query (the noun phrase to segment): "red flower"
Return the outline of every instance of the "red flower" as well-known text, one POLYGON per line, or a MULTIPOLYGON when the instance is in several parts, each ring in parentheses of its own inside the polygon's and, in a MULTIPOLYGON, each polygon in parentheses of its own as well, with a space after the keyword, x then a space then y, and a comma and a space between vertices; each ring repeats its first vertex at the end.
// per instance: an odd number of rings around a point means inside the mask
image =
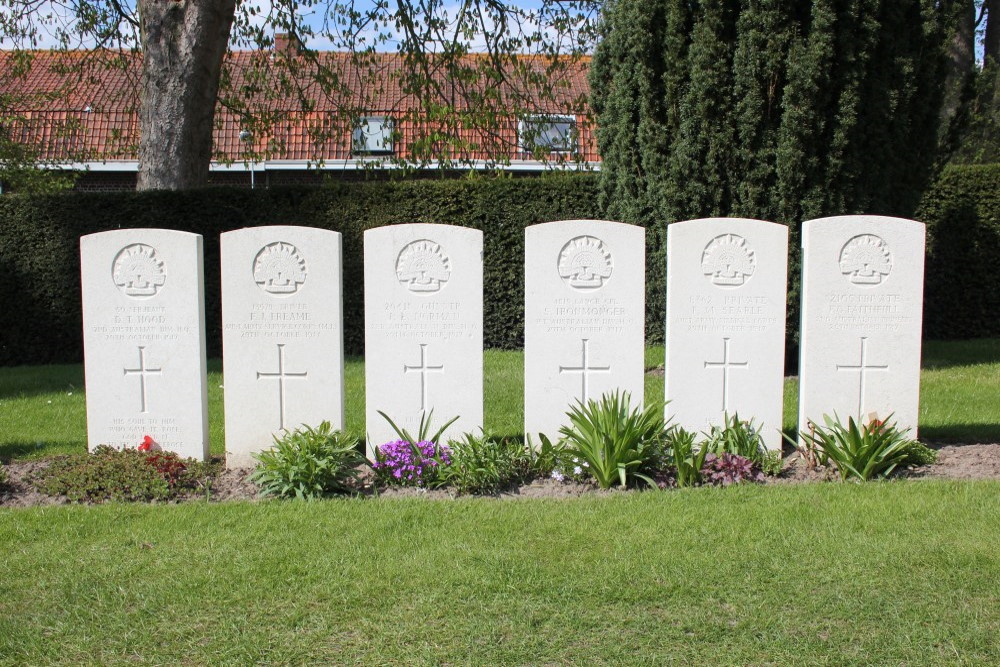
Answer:
POLYGON ((154 441, 152 437, 148 435, 145 435, 142 443, 138 447, 138 451, 146 452, 151 451, 158 450, 159 448, 158 444, 154 441))

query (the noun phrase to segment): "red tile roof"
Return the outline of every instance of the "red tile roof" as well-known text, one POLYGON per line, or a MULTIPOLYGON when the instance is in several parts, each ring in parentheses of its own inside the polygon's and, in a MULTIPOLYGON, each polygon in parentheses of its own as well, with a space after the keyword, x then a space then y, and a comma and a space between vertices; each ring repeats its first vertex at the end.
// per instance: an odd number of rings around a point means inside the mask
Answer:
MULTIPOLYGON (((351 159, 350 117, 386 114, 396 119, 398 157, 419 156, 421 147, 445 139, 452 147, 447 154, 458 160, 530 160, 535 158, 517 149, 517 117, 493 115, 494 123, 471 120, 498 107, 547 114, 571 114, 577 118, 579 160, 597 163, 596 141, 588 113, 587 58, 559 65, 550 90, 541 84, 552 61, 529 55, 504 64, 502 77, 486 55, 470 55, 449 70, 432 59, 421 73, 435 83, 431 93, 413 94, 403 58, 395 54, 371 54, 358 58, 345 53, 323 52, 292 58, 270 52, 235 52, 227 58, 223 77, 228 81, 217 108, 213 148, 219 161, 253 159, 314 161, 351 159), (253 141, 240 141, 241 129, 251 129, 253 141), (432 119, 431 111, 444 107, 450 111, 432 119), (325 87, 319 81, 340 82, 325 87)), ((8 107, 7 119, 0 119, 15 140, 36 146, 42 159, 63 163, 112 160, 136 160, 138 95, 141 55, 105 51, 68 53, 37 51, 27 72, 19 72, 13 52, 0 52, 0 108, 8 107)), ((564 159, 552 154, 551 161, 564 159)))

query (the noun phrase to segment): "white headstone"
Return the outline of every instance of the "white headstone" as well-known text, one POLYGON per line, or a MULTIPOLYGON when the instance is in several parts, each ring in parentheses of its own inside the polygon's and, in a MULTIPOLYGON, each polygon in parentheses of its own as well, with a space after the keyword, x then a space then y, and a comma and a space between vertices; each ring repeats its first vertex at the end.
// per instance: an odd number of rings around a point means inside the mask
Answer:
POLYGON ((714 218, 674 223, 667 227, 667 304, 665 381, 666 414, 688 431, 703 432, 713 425, 723 426, 726 416, 755 421, 769 449, 781 449, 786 299, 788 228, 783 225, 751 219, 714 218))
POLYGON ((525 433, 535 437, 541 432, 554 440, 559 437, 559 427, 567 423, 566 412, 578 402, 601 399, 602 394, 620 390, 631 393, 632 406, 643 406, 644 395, 645 235, 643 227, 608 221, 574 220, 535 225, 525 229, 525 433))
POLYGON ((90 450, 101 444, 136 448, 148 434, 164 449, 186 457, 205 459, 209 451, 207 407, 202 236, 190 233, 158 229, 125 229, 88 235, 81 238, 81 260, 88 439, 90 450))
POLYGON ((341 233, 296 226, 267 226, 234 231, 221 234, 222 301, 226 451, 227 467, 251 467, 256 464, 251 455, 273 446, 273 436, 305 425, 314 426, 329 420, 335 428, 343 428, 344 414, 341 233))
POLYGON ((455 416, 460 417, 446 432, 442 439, 481 429, 483 422, 483 292, 482 231, 455 226, 434 224, 401 224, 366 230, 364 236, 366 421, 369 444, 374 447, 398 438, 378 410, 389 416, 399 426, 415 436, 422 416, 433 412, 433 431, 455 416))
POLYGON ((845 425, 849 416, 866 423, 872 414, 883 420, 891 414, 900 428, 909 428, 915 438, 918 420, 925 237, 925 227, 921 222, 889 217, 858 215, 826 218, 804 222, 802 230, 803 260, 800 365, 799 430, 808 430, 808 422, 824 426, 824 415, 837 416, 845 425))

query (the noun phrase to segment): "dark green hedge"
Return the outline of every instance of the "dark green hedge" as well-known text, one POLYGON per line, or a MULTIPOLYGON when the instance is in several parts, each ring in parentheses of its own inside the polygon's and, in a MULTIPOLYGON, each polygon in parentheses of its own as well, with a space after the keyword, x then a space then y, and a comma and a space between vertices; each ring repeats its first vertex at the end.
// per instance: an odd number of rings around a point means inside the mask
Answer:
POLYGON ((915 217, 928 225, 924 320, 924 337, 936 339, 952 339, 1000 336, 1000 164, 948 167, 935 184, 925 195, 915 217))
MULTIPOLYGON (((597 204, 597 178, 586 174, 537 178, 347 183, 320 188, 295 187, 264 190, 209 189, 182 193, 122 193, 0 197, 0 365, 75 362, 82 358, 78 238, 84 234, 124 227, 157 227, 202 233, 205 241, 207 324, 210 357, 221 354, 218 238, 221 232, 255 225, 294 224, 338 230, 344 235, 345 347, 354 354, 363 351, 363 303, 362 232, 371 227, 410 222, 435 222, 461 225, 484 230, 485 336, 487 347, 519 348, 523 340, 523 228, 528 225, 561 219, 602 217, 597 204)), ((925 198, 916 218, 928 222, 929 238, 924 336, 931 338, 1000 336, 1000 165, 949 168, 925 198)), ((664 325, 664 229, 647 231, 647 341, 662 342, 664 325)), ((791 235, 793 273, 798 271, 797 229, 791 235)), ((798 280, 792 275, 790 301, 797 299, 798 280)))
POLYGON ((597 217, 595 176, 584 174, 537 178, 343 183, 320 188, 295 187, 264 190, 208 189, 182 193, 77 193, 32 197, 11 195, 0 198, 0 365, 70 362, 82 359, 78 239, 81 235, 124 227, 156 227, 201 233, 205 246, 206 300, 209 356, 221 355, 219 261, 219 236, 223 231, 266 224, 295 224, 337 230, 343 234, 345 343, 348 352, 359 353, 363 350, 363 230, 374 227, 409 222, 438 222, 484 230, 485 337, 488 347, 519 348, 523 339, 523 228, 528 225, 560 219, 597 217))

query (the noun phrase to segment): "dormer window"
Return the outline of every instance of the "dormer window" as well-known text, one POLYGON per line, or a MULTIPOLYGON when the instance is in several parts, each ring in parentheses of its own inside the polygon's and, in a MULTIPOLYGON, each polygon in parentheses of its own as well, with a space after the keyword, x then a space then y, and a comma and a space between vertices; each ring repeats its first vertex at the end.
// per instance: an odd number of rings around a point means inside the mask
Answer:
POLYGON ((569 153, 577 150, 576 116, 546 114, 548 115, 535 115, 526 117, 519 122, 518 130, 520 147, 524 152, 533 153, 540 151, 546 153, 569 153))
POLYGON ((352 138, 352 152, 357 155, 383 155, 392 154, 394 150, 393 145, 394 124, 393 119, 387 116, 367 116, 360 119, 354 128, 352 138))

